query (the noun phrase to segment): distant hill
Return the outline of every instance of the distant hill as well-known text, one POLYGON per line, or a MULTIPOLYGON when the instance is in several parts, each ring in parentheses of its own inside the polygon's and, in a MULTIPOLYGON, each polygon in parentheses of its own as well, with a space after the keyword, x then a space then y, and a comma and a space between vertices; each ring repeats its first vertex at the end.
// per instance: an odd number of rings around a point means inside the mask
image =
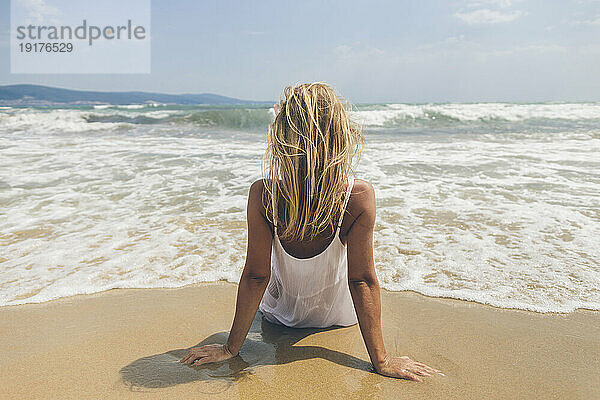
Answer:
POLYGON ((113 104, 117 105, 132 104, 157 103, 190 105, 197 104, 224 105, 237 105, 267 103, 262 102, 242 100, 208 93, 198 94, 184 94, 178 95, 144 92, 106 92, 73 90, 26 84, 0 86, 0 105, 42 105, 65 104, 77 105, 94 104, 113 104))

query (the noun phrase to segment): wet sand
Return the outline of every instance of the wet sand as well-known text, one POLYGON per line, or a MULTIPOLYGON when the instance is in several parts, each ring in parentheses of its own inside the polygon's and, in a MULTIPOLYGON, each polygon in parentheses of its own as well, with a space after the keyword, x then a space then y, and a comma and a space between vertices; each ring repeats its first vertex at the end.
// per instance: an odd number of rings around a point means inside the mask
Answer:
POLYGON ((228 283, 212 283, 173 289, 120 289, 92 295, 70 297, 45 303, 0 307, 0 398, 37 399, 102 399, 221 398, 304 398, 511 399, 600 399, 600 313, 581 309, 569 314, 547 314, 500 309, 466 301, 430 298, 411 292, 382 292, 384 336, 388 351, 397 355, 408 355, 443 371, 447 375, 428 378, 422 383, 383 377, 373 372, 357 326, 326 330, 285 328, 268 323, 258 314, 239 356, 222 364, 191 367, 178 363, 188 347, 200 344, 224 342, 233 317, 236 286, 228 283))

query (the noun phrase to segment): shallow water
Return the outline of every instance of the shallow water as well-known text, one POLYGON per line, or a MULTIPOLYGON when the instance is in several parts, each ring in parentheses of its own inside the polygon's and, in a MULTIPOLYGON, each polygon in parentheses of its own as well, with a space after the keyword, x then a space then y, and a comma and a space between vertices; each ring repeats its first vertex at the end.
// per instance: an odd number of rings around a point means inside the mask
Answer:
MULTIPOLYGON (((245 209, 249 185, 260 176, 260 160, 265 148, 265 128, 274 111, 268 108, 234 108, 155 106, 0 109, 0 305, 39 302, 68 295, 96 292, 117 287, 173 287, 201 281, 238 280, 244 263, 246 240, 245 209)), ((427 295, 469 299, 498 306, 544 311, 570 311, 576 308, 600 309, 600 266, 597 242, 600 235, 600 104, 507 104, 363 105, 351 114, 364 125, 367 142, 356 176, 370 181, 376 189, 378 213, 375 236, 376 266, 382 286, 390 290, 414 290, 427 295)))

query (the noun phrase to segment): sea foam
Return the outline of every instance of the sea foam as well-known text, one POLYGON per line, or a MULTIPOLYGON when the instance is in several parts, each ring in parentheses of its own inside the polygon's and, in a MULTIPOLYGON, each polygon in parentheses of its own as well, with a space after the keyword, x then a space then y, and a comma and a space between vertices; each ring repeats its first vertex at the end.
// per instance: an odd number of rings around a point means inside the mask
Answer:
MULTIPOLYGON (((8 109, 0 112, 0 305, 40 302, 61 297, 127 287, 177 287, 202 281, 238 281, 244 262, 247 238, 245 212, 249 185, 261 176, 260 161, 265 145, 265 127, 273 116, 272 108, 222 110, 197 107, 147 106, 142 108, 8 109)), ((596 104, 572 105, 449 104, 445 105, 382 105, 358 107, 357 113, 372 119, 365 124, 366 145, 356 175, 371 182, 376 189, 377 215, 374 238, 376 268, 382 287, 391 290, 413 290, 428 295, 472 300, 497 306, 540 311, 568 312, 578 308, 600 309, 600 253, 596 242, 600 234, 600 211, 597 201, 600 190, 600 137, 596 104), (420 121, 416 129, 406 131, 402 117, 420 121), (450 118, 442 123, 457 129, 437 131, 440 114, 450 118)))

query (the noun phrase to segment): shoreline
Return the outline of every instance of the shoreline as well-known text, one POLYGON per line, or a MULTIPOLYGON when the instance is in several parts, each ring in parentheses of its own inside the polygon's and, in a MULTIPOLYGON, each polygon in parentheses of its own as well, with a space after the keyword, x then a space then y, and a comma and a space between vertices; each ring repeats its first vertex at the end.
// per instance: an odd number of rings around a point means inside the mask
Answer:
POLYGON ((512 399, 517 398, 562 398, 579 399, 600 397, 600 384, 596 375, 600 367, 600 311, 579 309, 569 313, 548 313, 504 308, 458 299, 426 296, 413 291, 393 292, 382 290, 382 322, 386 347, 391 355, 405 355, 441 370, 447 375, 431 377, 420 383, 383 377, 373 372, 357 325, 334 329, 293 329, 272 325, 257 316, 239 356, 221 364, 189 367, 176 363, 189 347, 202 343, 224 342, 233 317, 237 285, 222 281, 187 285, 180 288, 144 289, 112 289, 94 294, 76 295, 43 302, 0 307, 0 349, 4 356, 0 364, 0 398, 138 398, 143 391, 145 398, 179 397, 191 394, 198 398, 307 398, 394 398, 398 397, 459 399, 472 398, 512 399))
MULTIPOLYGON (((114 291, 127 290, 176 290, 191 287, 196 287, 204 285, 219 284, 233 285, 237 286, 237 282, 231 282, 225 279, 221 279, 216 281, 212 281, 189 283, 182 286, 172 287, 115 288, 106 289, 98 292, 90 293, 83 293, 70 295, 36 302, 17 304, 12 304, 0 305, 0 311, 4 308, 25 306, 39 304, 46 304, 52 302, 60 302, 61 300, 74 299, 80 297, 93 296, 100 295, 114 291)), ((566 315, 579 311, 600 312, 600 309, 596 309, 583 307, 578 307, 570 311, 541 311, 512 307, 502 307, 475 300, 466 299, 444 296, 433 296, 421 293, 415 290, 410 289, 395 291, 380 287, 381 292, 396 293, 410 293, 418 296, 422 296, 429 299, 441 299, 445 301, 455 301, 475 304, 486 307, 490 307, 494 309, 503 310, 529 312, 538 314, 555 315, 566 315)))

